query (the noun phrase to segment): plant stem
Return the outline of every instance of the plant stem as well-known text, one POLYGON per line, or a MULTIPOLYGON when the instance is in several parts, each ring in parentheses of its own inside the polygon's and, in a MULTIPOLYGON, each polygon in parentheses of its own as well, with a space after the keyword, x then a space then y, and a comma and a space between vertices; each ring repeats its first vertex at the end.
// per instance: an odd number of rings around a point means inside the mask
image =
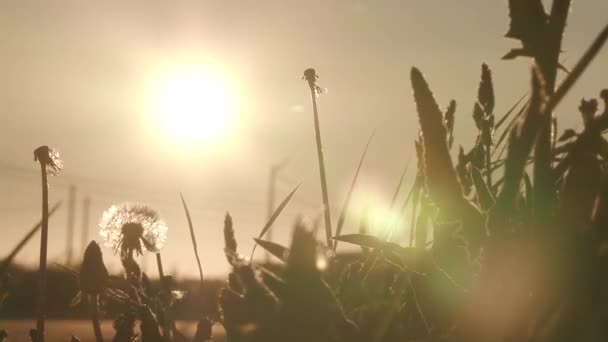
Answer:
POLYGON ((93 326, 96 342, 103 342, 103 338, 100 325, 99 318, 99 299, 98 295, 94 295, 90 294, 89 297, 89 302, 91 313, 91 318, 93 326))
MULTIPOLYGON (((535 184, 534 189, 534 209, 537 222, 544 222, 551 210, 553 205, 555 195, 555 191, 551 177, 552 165, 551 134, 551 124, 553 115, 551 111, 544 110, 543 112, 541 125, 539 135, 537 139, 534 152, 535 162, 533 171, 535 184)), ((550 16, 550 34, 547 40, 545 48, 537 57, 536 61, 540 68, 544 79, 545 86, 545 90, 548 96, 552 97, 554 93, 564 30, 568 16, 571 0, 554 0, 550 16)))
POLYGON ((320 172, 320 177, 324 210, 324 217, 326 232, 327 246, 331 248, 332 246, 332 235, 331 220, 326 176, 325 171, 325 167, 321 137, 316 96, 316 91, 313 83, 310 83, 311 96, 312 100, 313 108, 317 153, 320 172))
POLYGON ((48 234, 48 183, 46 170, 46 166, 44 162, 40 162, 41 169, 42 191, 42 210, 41 233, 41 237, 40 258, 38 276, 37 301, 36 311, 37 319, 37 325, 36 325, 38 340, 37 342, 44 342, 45 319, 46 311, 46 293, 47 271, 47 256, 48 234))
POLYGON ((486 182, 488 187, 493 196, 494 194, 492 190, 492 179, 491 158, 491 154, 492 156, 491 150, 491 146, 485 146, 485 152, 486 182))
POLYGON ((162 264, 161 254, 156 252, 156 257, 160 283, 161 285, 161 301, 165 309, 162 316, 162 320, 161 324, 163 329, 163 339, 166 341, 170 341, 171 327, 169 316, 169 304, 166 300, 171 294, 171 290, 168 284, 165 280, 165 276, 162 264))
POLYGON ((162 264, 162 261, 160 253, 156 253, 156 258, 159 275, 159 278, 162 285, 162 281, 164 277, 164 272, 162 264))

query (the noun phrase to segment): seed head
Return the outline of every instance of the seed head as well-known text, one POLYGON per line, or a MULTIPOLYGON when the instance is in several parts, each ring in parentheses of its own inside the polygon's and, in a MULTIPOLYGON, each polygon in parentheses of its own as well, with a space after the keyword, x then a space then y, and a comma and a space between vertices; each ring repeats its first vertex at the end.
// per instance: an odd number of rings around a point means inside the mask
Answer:
POLYGON ((166 240, 168 227, 164 221, 160 219, 159 213, 155 210, 145 205, 139 204, 125 203, 118 205, 114 205, 104 212, 99 222, 100 234, 105 240, 106 246, 115 249, 116 252, 120 251, 121 255, 128 255, 135 251, 141 255, 144 248, 151 252, 156 253, 160 251, 166 240))
POLYGON ((327 91, 327 90, 317 85, 317 81, 319 77, 314 68, 309 68, 304 71, 303 79, 302 77, 302 79, 307 81, 312 92, 313 91, 315 95, 315 96, 319 96, 320 94, 328 92, 327 91))
POLYGON ((34 152, 34 160, 39 162, 45 169, 46 174, 51 175, 56 175, 62 170, 63 166, 59 153, 54 149, 45 145, 37 148, 34 152))

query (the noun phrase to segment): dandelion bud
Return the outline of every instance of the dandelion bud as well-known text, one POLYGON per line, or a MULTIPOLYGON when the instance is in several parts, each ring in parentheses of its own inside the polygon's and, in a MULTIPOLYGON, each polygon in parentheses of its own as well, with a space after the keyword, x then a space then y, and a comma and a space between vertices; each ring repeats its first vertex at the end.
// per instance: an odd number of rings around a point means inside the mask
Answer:
POLYGON ((80 288, 83 293, 95 295, 99 294, 105 290, 108 282, 108 273, 103 261, 101 249, 95 241, 91 241, 85 251, 80 273, 80 288))
POLYGON ((63 165, 58 152, 54 149, 47 146, 39 146, 34 152, 34 160, 39 162, 45 169, 46 174, 51 175, 56 175, 60 172, 63 167, 63 165))

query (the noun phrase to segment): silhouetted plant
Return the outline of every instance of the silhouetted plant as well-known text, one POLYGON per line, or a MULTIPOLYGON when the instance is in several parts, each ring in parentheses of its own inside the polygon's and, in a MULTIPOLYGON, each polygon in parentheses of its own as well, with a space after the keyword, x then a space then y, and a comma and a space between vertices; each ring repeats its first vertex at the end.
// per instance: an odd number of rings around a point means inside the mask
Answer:
POLYGON ((37 317, 36 334, 37 342, 44 342, 45 336, 46 298, 47 294, 46 282, 47 280, 47 259, 48 237, 48 220, 49 216, 48 201, 48 184, 47 175, 57 175, 63 167, 62 162, 57 151, 47 146, 40 146, 34 152, 34 159, 39 162, 40 166, 42 183, 42 209, 41 232, 41 241, 37 299, 37 317))

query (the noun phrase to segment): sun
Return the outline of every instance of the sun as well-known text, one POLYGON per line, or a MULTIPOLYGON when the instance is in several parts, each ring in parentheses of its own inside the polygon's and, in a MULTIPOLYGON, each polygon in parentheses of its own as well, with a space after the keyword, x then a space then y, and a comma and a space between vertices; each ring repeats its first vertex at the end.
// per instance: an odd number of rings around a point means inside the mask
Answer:
POLYGON ((158 84, 153 101, 157 112, 160 129, 166 133, 173 141, 193 147, 203 145, 207 146, 220 143, 228 137, 232 125, 235 108, 235 99, 226 79, 214 70, 200 66, 180 66, 172 69, 161 78, 158 84))

